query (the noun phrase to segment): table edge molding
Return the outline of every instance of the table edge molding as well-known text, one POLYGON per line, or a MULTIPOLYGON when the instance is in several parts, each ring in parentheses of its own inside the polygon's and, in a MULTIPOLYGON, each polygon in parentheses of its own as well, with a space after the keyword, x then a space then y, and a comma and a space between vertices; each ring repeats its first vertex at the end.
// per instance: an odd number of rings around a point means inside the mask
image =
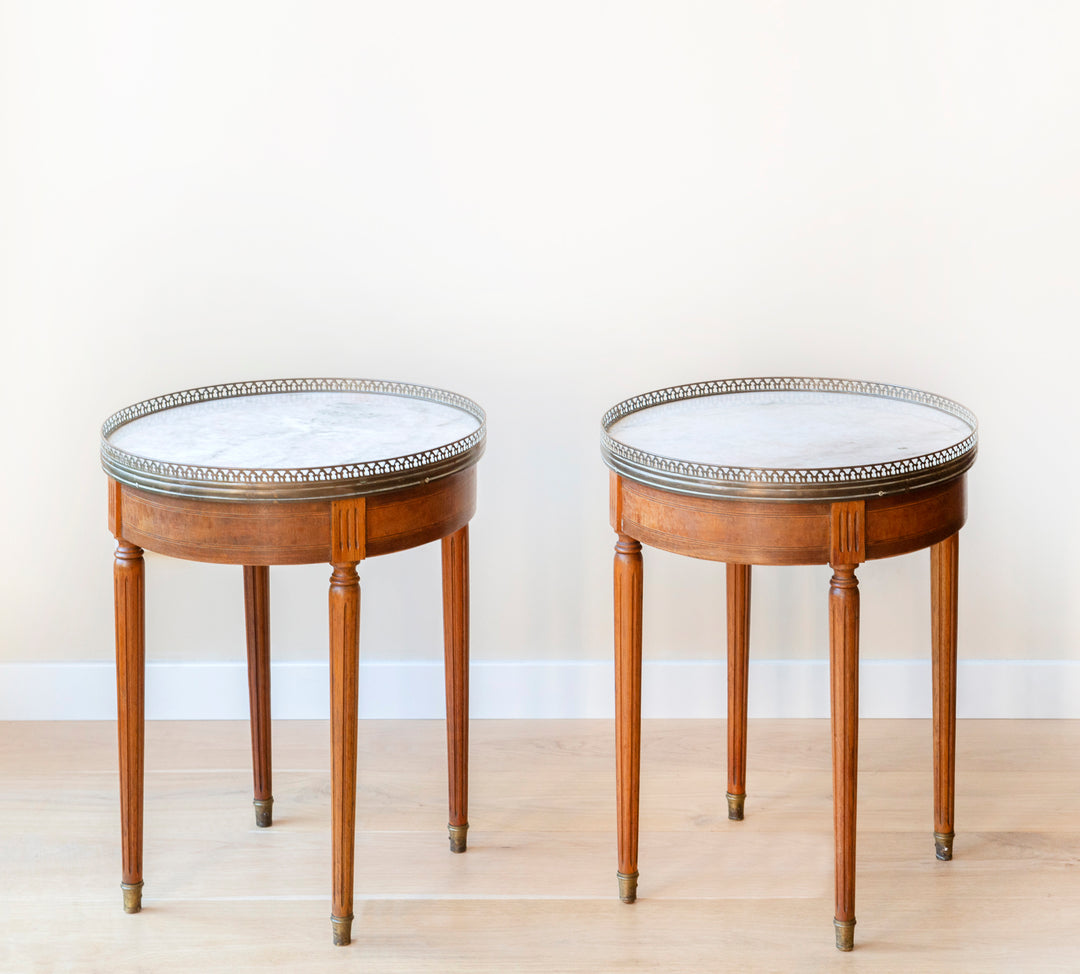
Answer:
POLYGON ((434 387, 383 380, 339 378, 298 378, 242 381, 188 389, 135 403, 111 415, 102 426, 100 446, 101 465, 106 473, 119 483, 158 493, 235 501, 300 500, 331 499, 396 490, 449 476, 478 462, 485 449, 487 425, 485 412, 477 403, 456 393, 434 387), (477 419, 479 427, 470 434, 439 447, 399 457, 320 467, 286 468, 240 468, 171 463, 130 454, 109 443, 109 436, 122 425, 150 414, 190 404, 232 398, 296 392, 360 392, 426 400, 458 408, 477 419))
POLYGON ((809 377, 759 377, 707 381, 668 387, 635 396, 614 405, 601 419, 601 454, 606 465, 620 475, 653 487, 696 496, 786 501, 867 499, 940 483, 958 477, 973 465, 977 453, 978 425, 975 415, 961 404, 935 394, 911 388, 870 381, 809 377), (815 468, 766 468, 731 466, 689 461, 652 453, 626 445, 609 434, 612 425, 627 415, 659 404, 720 395, 776 391, 794 391, 840 393, 909 401, 945 412, 970 425, 971 433, 955 444, 928 454, 871 464, 815 468))

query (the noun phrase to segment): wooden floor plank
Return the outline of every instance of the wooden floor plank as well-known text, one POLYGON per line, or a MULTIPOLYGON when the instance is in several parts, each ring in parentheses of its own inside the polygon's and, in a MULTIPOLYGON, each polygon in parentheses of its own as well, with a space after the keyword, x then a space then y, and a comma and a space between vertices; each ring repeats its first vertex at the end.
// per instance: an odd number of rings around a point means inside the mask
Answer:
POLYGON ((933 859, 928 721, 862 722, 856 951, 845 957, 832 947, 832 836, 828 722, 751 721, 747 819, 726 821, 723 721, 647 721, 644 728, 640 900, 629 906, 616 900, 612 725, 606 721, 477 721, 473 724, 470 852, 450 855, 445 832, 445 742, 442 722, 363 721, 360 730, 356 892, 357 914, 352 947, 332 949, 328 922, 330 865, 328 727, 318 721, 275 723, 275 826, 265 831, 253 827, 247 727, 243 722, 151 723, 148 728, 145 910, 129 917, 119 907, 119 833, 114 724, 0 724, 0 974, 43 971, 162 972, 325 971, 432 972, 779 971, 1076 971, 1080 945, 1080 722, 961 722, 959 726, 956 859, 946 864, 933 859))

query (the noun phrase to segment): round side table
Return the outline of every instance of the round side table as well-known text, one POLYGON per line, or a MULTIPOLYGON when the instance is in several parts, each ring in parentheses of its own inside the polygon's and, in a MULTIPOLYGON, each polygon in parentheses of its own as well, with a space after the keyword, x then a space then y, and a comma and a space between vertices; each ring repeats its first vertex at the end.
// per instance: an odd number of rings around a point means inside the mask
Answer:
POLYGON ((124 909, 131 914, 141 909, 144 736, 144 549, 188 560, 243 565, 256 823, 265 828, 272 821, 269 616, 269 566, 328 562, 332 568, 329 590, 333 864, 332 925, 334 944, 351 942, 356 784, 360 591, 357 566, 362 560, 441 539, 448 741, 450 846, 453 852, 465 852, 467 825, 468 685, 468 523, 475 510, 475 466, 484 449, 487 423, 480 407, 460 395, 428 387, 383 381, 322 378, 250 381, 188 390, 137 403, 109 417, 102 429, 101 462, 109 478, 109 527, 117 541, 114 570, 124 909))
POLYGON ((830 565, 832 570, 829 598, 836 900, 834 924, 837 948, 850 951, 854 944, 858 688, 859 593, 855 569, 865 561, 930 548, 934 751, 934 835, 937 859, 951 860, 953 843, 958 533, 965 520, 965 474, 976 458, 976 418, 960 404, 929 393, 871 382, 813 378, 749 378, 698 383, 655 391, 618 403, 602 419, 602 453, 610 473, 610 521, 616 533, 614 576, 619 892, 624 902, 634 902, 637 892, 641 693, 643 545, 727 564, 728 734, 728 818, 741 821, 744 809, 751 565, 830 565))

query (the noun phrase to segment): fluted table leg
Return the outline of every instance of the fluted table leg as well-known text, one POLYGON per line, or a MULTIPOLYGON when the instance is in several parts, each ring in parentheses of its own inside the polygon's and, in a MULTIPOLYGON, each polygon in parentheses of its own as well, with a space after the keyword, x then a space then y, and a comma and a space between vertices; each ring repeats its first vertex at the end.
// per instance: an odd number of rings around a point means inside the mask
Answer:
POLYGON ((253 782, 255 818, 258 827, 269 827, 272 823, 272 755, 271 732, 269 598, 269 566, 243 566, 244 583, 250 718, 253 764, 253 782))
POLYGON ((727 724, 728 738, 728 779, 727 790, 728 816, 730 820, 743 820, 746 794, 746 761, 750 604, 751 592, 751 565, 728 563, 726 570, 727 594, 728 704, 727 724))
POLYGON ((931 547, 932 659, 934 766, 934 833, 936 858, 949 861, 953 855, 954 819, 957 635, 958 568, 958 533, 931 547))
POLYGON ((469 675, 469 600, 468 525, 442 540, 442 561, 448 773, 449 807, 448 828, 451 852, 466 852, 468 823, 469 675))
POLYGON ((618 878, 620 899, 631 904, 636 898, 638 875, 637 861, 639 820, 643 571, 640 542, 621 534, 615 546, 614 571, 616 721, 618 848, 618 878))
POLYGON ((350 944, 353 909, 357 741, 360 589, 355 563, 333 564, 329 595, 330 646, 331 743, 333 874, 332 928, 334 945, 350 944))
POLYGON ((852 566, 833 566, 829 606, 835 857, 835 885, 836 901, 834 922, 837 948, 845 951, 853 949, 855 917, 856 816, 858 736, 859 591, 857 579, 852 566))
POLYGON ((130 914, 141 911, 143 840, 145 677, 145 606, 143 549, 118 538, 114 559, 114 588, 117 697, 122 845, 122 885, 124 910, 130 914))

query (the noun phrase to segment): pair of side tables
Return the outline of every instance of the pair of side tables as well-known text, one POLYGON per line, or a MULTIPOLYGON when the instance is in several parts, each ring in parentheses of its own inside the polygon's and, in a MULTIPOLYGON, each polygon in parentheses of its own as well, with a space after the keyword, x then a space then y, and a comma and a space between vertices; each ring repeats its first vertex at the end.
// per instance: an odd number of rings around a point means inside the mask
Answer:
MULTIPOLYGON (((109 480, 109 528, 116 538, 114 574, 124 909, 133 914, 141 909, 144 739, 144 549, 188 560, 243 565, 256 823, 264 828, 272 823, 269 619, 269 565, 330 563, 329 603, 333 873, 331 924, 335 945, 351 942, 356 784, 360 595, 357 566, 363 559, 442 540, 450 851, 464 853, 468 826, 468 524, 475 510, 476 466, 486 443, 484 410, 463 396, 424 386, 355 379, 290 379, 246 382, 188 390, 137 403, 109 417, 102 430, 101 458, 109 480)), ((701 383, 659 390, 616 404, 602 420, 602 455, 610 471, 610 518, 617 535, 614 564, 615 664, 619 896, 632 903, 637 894, 642 650, 642 544, 727 565, 728 733, 728 812, 735 821, 744 815, 751 565, 830 565, 829 607, 836 883, 835 934, 839 950, 853 947, 858 713, 859 565, 867 560, 931 548, 935 846, 938 859, 952 858, 953 822, 958 533, 965 520, 965 475, 976 457, 975 416, 957 403, 928 393, 876 383, 832 379, 754 378, 701 383)))

